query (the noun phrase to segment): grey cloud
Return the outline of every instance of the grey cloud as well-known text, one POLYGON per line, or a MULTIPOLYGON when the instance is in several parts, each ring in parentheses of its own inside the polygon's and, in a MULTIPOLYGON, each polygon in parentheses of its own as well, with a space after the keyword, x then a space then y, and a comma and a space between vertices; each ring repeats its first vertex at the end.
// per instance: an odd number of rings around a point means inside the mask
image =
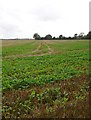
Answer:
POLYGON ((39 20, 44 21, 54 21, 59 19, 59 16, 58 15, 54 13, 54 14, 50 12, 47 13, 46 11, 46 14, 44 14, 43 12, 37 16, 39 20))
POLYGON ((2 36, 7 37, 11 37, 9 36, 13 37, 17 35, 20 31, 18 27, 19 26, 15 26, 17 25, 6 23, 8 24, 4 24, 0 25, 0 31, 3 33, 0 33, 2 36))
POLYGON ((61 18, 61 11, 57 8, 53 6, 43 6, 41 7, 40 5, 40 7, 35 10, 34 10, 33 14, 35 14, 35 16, 38 20, 45 21, 53 21, 57 20, 61 18))
MULTIPOLYGON (((21 37, 29 35, 29 37, 31 36, 32 38, 32 34, 37 31, 38 32, 42 33, 44 36, 46 33, 46 32, 57 35, 63 32, 64 33, 65 31, 65 34, 69 34, 69 32, 73 34, 74 30, 79 32, 80 31, 84 31, 84 32, 88 30, 87 24, 85 23, 88 23, 88 15, 87 17, 88 12, 88 1, 90 0, 83 0, 85 1, 80 0, 76 0, 75 3, 76 3, 74 6, 74 1, 72 0, 70 0, 70 2, 66 0, 1 0, 0 3, 0 36, 7 37, 17 37, 17 36, 21 37), (83 10, 83 15, 79 14, 81 13, 81 10, 83 10), (77 6, 78 6, 77 9, 75 9, 76 7, 77 6), (83 1, 83 5, 82 3, 83 1), (84 8, 85 6, 85 10, 84 8), (74 13, 75 10, 75 14, 74 13), (86 17, 84 17, 85 15, 86 17), (84 27, 83 25, 84 23, 84 27), (79 29, 78 27, 79 25, 79 29), (75 23, 77 24, 74 24, 75 23)), ((91 22, 90 24, 90 31, 91 29, 91 22)))

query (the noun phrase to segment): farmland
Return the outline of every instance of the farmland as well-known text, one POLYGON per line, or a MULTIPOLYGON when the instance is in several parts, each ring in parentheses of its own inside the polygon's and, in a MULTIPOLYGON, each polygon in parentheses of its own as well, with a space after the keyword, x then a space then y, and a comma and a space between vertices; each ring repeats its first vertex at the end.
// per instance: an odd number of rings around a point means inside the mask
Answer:
POLYGON ((2 80, 3 88, 3 98, 2 96, 3 104, 3 116, 6 118, 61 118, 84 118, 89 117, 89 62, 89 40, 34 40, 5 40, 3 41, 2 42, 2 74, 3 82, 2 80))

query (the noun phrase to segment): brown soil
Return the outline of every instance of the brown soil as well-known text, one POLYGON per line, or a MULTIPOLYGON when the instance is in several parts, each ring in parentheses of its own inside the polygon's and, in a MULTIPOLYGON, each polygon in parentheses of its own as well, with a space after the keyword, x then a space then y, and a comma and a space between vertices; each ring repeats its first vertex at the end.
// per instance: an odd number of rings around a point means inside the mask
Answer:
MULTIPOLYGON (((48 84, 42 87, 38 86, 32 86, 28 89, 24 90, 17 90, 7 91, 4 93, 3 94, 3 106, 13 106, 13 103, 17 104, 17 100, 19 97, 19 101, 23 101, 27 100, 29 95, 30 95, 32 90, 34 90, 38 93, 42 92, 43 91, 47 88, 52 89, 50 88, 55 88, 59 87, 61 88, 61 92, 64 93, 64 92, 68 93, 68 101, 63 104, 59 105, 55 104, 51 104, 51 102, 47 105, 42 103, 40 107, 35 109, 31 113, 27 113, 25 117, 21 111, 20 119, 21 118, 90 118, 89 97, 89 92, 90 94, 89 87, 89 77, 86 75, 80 75, 82 76, 72 78, 68 80, 61 81, 57 81, 51 84, 48 84), (54 110, 54 111, 50 113, 47 112, 46 109, 48 106, 48 110, 51 106, 54 110), (76 98, 76 96, 80 95, 84 98, 82 99, 76 98)), ((8 114, 8 113, 14 116, 14 113, 13 113, 9 111, 5 113, 3 113, 3 116, 7 118, 8 114)), ((36 101, 34 103, 36 107, 38 104, 38 102, 36 101)))

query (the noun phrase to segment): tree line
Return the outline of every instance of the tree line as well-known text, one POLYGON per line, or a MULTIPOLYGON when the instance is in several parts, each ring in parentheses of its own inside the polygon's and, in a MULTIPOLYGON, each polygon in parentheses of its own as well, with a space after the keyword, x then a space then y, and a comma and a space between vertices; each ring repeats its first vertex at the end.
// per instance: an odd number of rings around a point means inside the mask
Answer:
POLYGON ((91 39, 91 31, 89 31, 87 35, 83 35, 85 34, 82 32, 79 34, 76 33, 76 35, 75 33, 73 37, 66 37, 62 35, 59 35, 59 37, 53 37, 51 36, 53 35, 49 34, 44 37, 42 37, 37 33, 34 34, 33 37, 35 40, 62 40, 69 39, 67 40, 74 39, 79 39, 77 40, 84 39, 91 39))

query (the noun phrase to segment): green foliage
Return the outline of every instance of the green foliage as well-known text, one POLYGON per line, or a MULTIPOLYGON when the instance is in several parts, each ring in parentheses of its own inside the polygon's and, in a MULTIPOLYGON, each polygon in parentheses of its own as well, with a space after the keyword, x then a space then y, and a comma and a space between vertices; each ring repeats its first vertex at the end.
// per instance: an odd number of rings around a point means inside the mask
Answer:
MULTIPOLYGON (((28 88, 32 85, 37 85, 41 86, 46 84, 48 83, 52 83, 55 81, 59 80, 63 80, 71 78, 75 76, 79 76, 84 73, 88 74, 89 73, 88 69, 89 61, 89 53, 86 49, 88 48, 87 44, 87 40, 86 42, 82 41, 82 45, 80 40, 80 44, 77 44, 78 46, 75 45, 75 41, 73 45, 73 43, 67 44, 65 48, 61 47, 63 45, 64 47, 66 43, 65 42, 62 44, 56 43, 52 45, 56 46, 54 48, 58 48, 60 52, 60 49, 65 49, 66 52, 63 54, 50 55, 40 56, 36 56, 21 58, 17 58, 3 59, 2 65, 2 69, 3 75, 2 73, 3 83, 3 90, 12 89, 24 89, 28 88), (77 51, 79 47, 80 50, 81 48, 81 52, 77 51)), ((7 53, 10 52, 7 48, 7 53)), ((26 44, 25 47, 24 49, 26 49, 26 44)), ((13 46, 12 49, 13 50, 14 50, 13 46)), ((20 49, 22 49, 21 47, 20 49)), ((6 51, 6 48, 5 49, 6 51)))
MULTIPOLYGON (((33 50, 35 50, 38 44, 36 41, 32 41, 29 45, 29 43, 22 44, 16 45, 18 44, 4 47, 2 47, 2 55, 3 57, 6 56, 12 55, 10 56, 15 55, 19 54, 17 55, 21 54, 24 55, 22 54, 27 54, 32 53, 33 50)), ((17 40, 17 42, 18 42, 18 41, 17 40)))
MULTIPOLYGON (((0 92, 3 85, 3 107, 2 111, 5 118, 30 118, 43 116, 48 117, 53 117, 53 119, 56 115, 58 117, 62 116, 62 110, 63 112, 63 117, 64 115, 64 111, 69 113, 68 114, 74 112, 78 118, 77 110, 78 111, 81 103, 79 102, 85 101, 88 95, 88 91, 89 87, 87 82, 88 81, 82 80, 86 78, 82 77, 83 78, 79 79, 79 76, 81 76, 89 74, 89 46, 88 41, 65 41, 59 42, 61 41, 41 42, 39 39, 38 41, 34 41, 29 44, 16 45, 3 47, 3 51, 2 72, 2 86, 0 86, 0 92), (41 55, 41 54, 45 54, 43 53, 48 53, 42 56, 41 55), (7 56, 11 56, 8 59, 7 56), (31 57, 28 56, 30 53, 31 57), (51 49, 51 52, 48 50, 51 49), (76 107, 78 104, 78 108, 76 107), (68 112, 71 111, 72 109, 72 112, 68 112)), ((83 108, 79 111, 82 111, 84 107, 85 104, 83 104, 83 108)), ((86 104, 85 108, 88 105, 86 104)), ((83 114, 85 113, 84 111, 83 114)))

